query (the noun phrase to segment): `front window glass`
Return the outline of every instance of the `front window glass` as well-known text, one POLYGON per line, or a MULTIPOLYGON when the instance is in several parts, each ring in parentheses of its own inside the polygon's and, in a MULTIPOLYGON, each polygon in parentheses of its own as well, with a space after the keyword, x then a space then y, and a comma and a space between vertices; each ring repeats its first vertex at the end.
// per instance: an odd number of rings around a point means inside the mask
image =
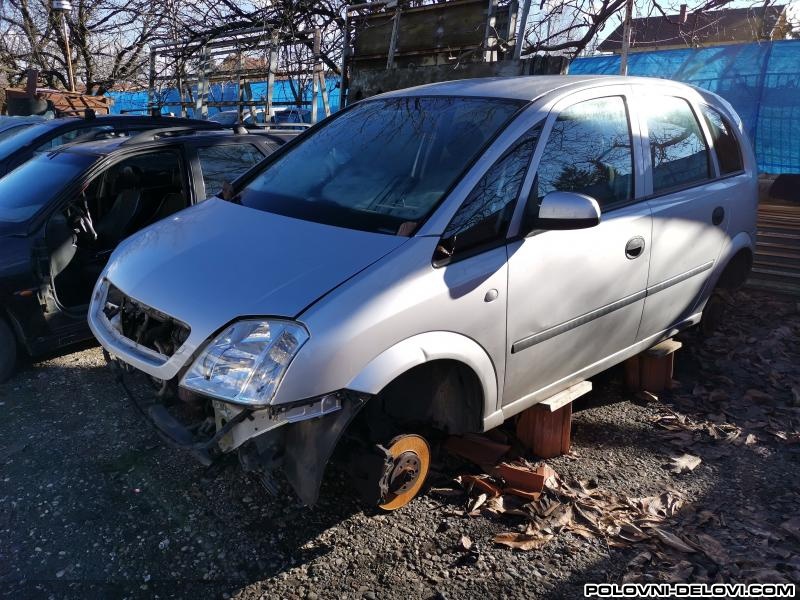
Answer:
POLYGON ((451 221, 443 235, 443 239, 449 241, 450 249, 445 248, 446 252, 460 252, 494 242, 504 236, 510 222, 522 184, 526 174, 537 142, 541 133, 541 122, 530 130, 492 166, 470 193, 451 221))
POLYGON ((73 180, 89 167, 97 157, 75 153, 60 152, 55 154, 41 155, 25 163, 0 179, 0 221, 23 222, 35 215, 41 208, 47 204, 73 180))
POLYGON ((596 200, 601 208, 633 198, 633 161, 630 131, 625 103, 622 97, 607 97, 581 102, 562 111, 555 122, 546 144, 537 170, 536 191, 538 201, 552 191, 567 191, 587 194, 596 200))
POLYGON ((697 120, 688 102, 682 98, 665 96, 649 98, 644 104, 648 126, 653 177, 653 192, 657 193, 707 180, 710 176, 708 150, 697 120))
POLYGON ((487 142, 494 137, 522 105, 518 100, 452 97, 403 97, 368 101, 358 104, 294 146, 272 163, 240 192, 239 201, 245 206, 292 217, 344 227, 391 234, 408 234, 430 214, 487 142))
POLYGON ((232 181, 265 157, 252 144, 225 144, 197 148, 207 198, 218 193, 222 190, 223 183, 232 181))

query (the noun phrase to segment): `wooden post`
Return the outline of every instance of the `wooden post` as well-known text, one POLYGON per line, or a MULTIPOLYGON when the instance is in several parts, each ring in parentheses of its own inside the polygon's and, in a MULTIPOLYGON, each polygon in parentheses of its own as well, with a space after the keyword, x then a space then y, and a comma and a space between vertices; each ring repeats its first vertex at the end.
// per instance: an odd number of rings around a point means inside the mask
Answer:
POLYGON ((630 391, 638 392, 645 391, 653 393, 657 393, 672 387, 672 382, 674 366, 674 353, 682 347, 681 343, 672 339, 668 339, 629 359, 625 362, 626 384, 630 391))
POLYGON ((627 0, 623 28, 623 35, 621 52, 620 71, 620 75, 624 76, 628 74, 628 57, 630 44, 633 6, 633 0, 627 0))
POLYGON ((148 112, 152 114, 153 108, 155 104, 155 97, 156 93, 155 88, 155 81, 156 73, 155 75, 156 51, 152 49, 150 53, 149 64, 148 96, 148 112))
POLYGON ((571 428, 572 402, 592 389, 592 382, 584 381, 570 387, 522 412, 519 417, 516 430, 517 436, 522 443, 537 456, 543 458, 553 458, 569 452, 571 441, 571 428))
POLYGON ((278 31, 273 31, 270 44, 268 72, 267 92, 266 111, 266 118, 269 120, 272 115, 272 107, 274 95, 274 90, 275 78, 277 66, 278 31))
POLYGON ((350 39, 349 11, 346 6, 344 20, 344 27, 341 68, 339 90, 339 111, 345 107, 348 84, 348 75, 347 73, 350 39))
POLYGON ((518 30, 515 41, 514 54, 514 60, 520 60, 521 56, 523 42, 525 35, 526 26, 530 10, 531 0, 524 0, 520 21, 518 25, 518 30))
POLYGON ((400 2, 397 2, 393 19, 393 25, 389 44, 387 60, 387 70, 395 68, 394 60, 399 29, 400 17, 401 13, 400 2))
POLYGON ((321 32, 319 28, 315 28, 313 42, 313 55, 312 92, 311 123, 314 124, 317 122, 318 108, 319 84, 319 78, 321 63, 320 55, 321 53, 321 32))
POLYGON ((493 62, 497 59, 497 54, 496 50, 489 50, 490 47, 494 48, 497 44, 497 40, 495 36, 496 18, 497 0, 489 0, 488 4, 486 24, 483 43, 484 47, 484 62, 493 62))

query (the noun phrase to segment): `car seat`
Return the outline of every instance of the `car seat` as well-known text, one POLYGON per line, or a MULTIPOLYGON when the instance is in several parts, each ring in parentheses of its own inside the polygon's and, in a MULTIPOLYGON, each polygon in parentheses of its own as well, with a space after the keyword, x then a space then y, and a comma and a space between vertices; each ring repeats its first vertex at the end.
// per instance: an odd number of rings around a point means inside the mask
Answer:
POLYGON ((97 232, 100 239, 106 247, 114 246, 125 237, 132 223, 141 209, 141 192, 139 172, 134 167, 126 166, 120 172, 115 182, 116 196, 110 209, 100 222, 97 228, 97 232))
POLYGON ((182 175, 180 169, 175 169, 172 173, 172 185, 173 189, 178 190, 165 195, 160 205, 156 211, 153 218, 153 222, 163 219, 181 210, 187 206, 186 198, 183 192, 182 175))

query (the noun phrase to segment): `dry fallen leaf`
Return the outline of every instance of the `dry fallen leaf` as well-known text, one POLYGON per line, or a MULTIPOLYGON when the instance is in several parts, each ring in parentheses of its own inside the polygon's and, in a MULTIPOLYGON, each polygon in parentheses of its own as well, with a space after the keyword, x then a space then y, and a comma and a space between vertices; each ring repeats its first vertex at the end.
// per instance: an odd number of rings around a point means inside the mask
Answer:
POLYGON ((508 532, 497 534, 494 538, 495 543, 519 550, 526 551, 533 550, 541 547, 551 539, 554 535, 535 533, 531 534, 527 533, 518 533, 508 532))
POLYGON ((653 530, 656 535, 662 543, 674 549, 687 553, 694 553, 695 549, 690 546, 674 534, 668 532, 658 527, 654 527, 653 530))
POLYGON ((687 471, 692 471, 701 463, 701 459, 696 456, 688 454, 684 454, 679 457, 675 457, 670 460, 672 461, 671 472, 678 474, 687 471))

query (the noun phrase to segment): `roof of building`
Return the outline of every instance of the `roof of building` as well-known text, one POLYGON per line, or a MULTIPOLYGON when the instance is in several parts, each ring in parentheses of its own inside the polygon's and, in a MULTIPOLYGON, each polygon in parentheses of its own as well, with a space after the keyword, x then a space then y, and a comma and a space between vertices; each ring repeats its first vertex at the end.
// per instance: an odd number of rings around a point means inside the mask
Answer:
MULTIPOLYGON (((728 9, 713 11, 688 13, 683 24, 679 15, 645 17, 632 19, 631 48, 661 47, 680 45, 691 47, 701 44, 708 45, 742 42, 751 42, 770 38, 786 8, 784 5, 775 6, 728 9)), ((622 24, 597 47, 598 51, 608 52, 621 50, 624 25, 622 24)))

